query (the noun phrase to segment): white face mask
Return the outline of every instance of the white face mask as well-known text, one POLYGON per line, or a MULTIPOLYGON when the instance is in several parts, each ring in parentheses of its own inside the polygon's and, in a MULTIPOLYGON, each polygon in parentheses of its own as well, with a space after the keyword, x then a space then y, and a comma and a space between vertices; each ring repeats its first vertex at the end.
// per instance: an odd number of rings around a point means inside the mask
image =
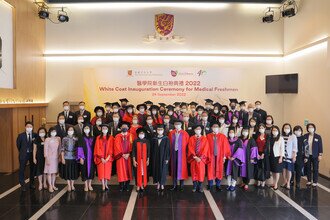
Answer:
POLYGON ((253 108, 249 108, 248 110, 251 114, 252 112, 253 114, 254 110, 253 108))
POLYGON ((182 119, 186 122, 190 121, 189 120, 189 117, 185 117, 182 119))
POLYGON ((290 129, 284 129, 284 131, 287 135, 288 134, 290 133, 290 129))
POLYGON ((224 119, 219 119, 220 124, 222 124, 226 121, 224 119))
POLYGON ((204 121, 207 121, 208 117, 202 117, 203 122, 204 121))
POLYGON ((239 121, 237 119, 233 119, 233 123, 237 124, 236 123, 239 121))
POLYGON ((157 130, 158 135, 161 135, 159 136, 163 135, 164 131, 165 130, 157 130))
POLYGON ((300 137, 302 133, 300 130, 296 130, 298 131, 295 131, 295 135, 298 137, 300 137))
POLYGON ((229 137, 232 138, 236 137, 235 136, 235 134, 233 133, 229 133, 229 137))
POLYGON ((143 108, 139 109, 140 114, 141 113, 144 113, 146 111, 144 110, 146 109, 143 108))
POLYGON ((128 109, 127 112, 131 114, 133 111, 133 109, 128 109))
POLYGON ((108 132, 108 129, 102 129, 102 133, 105 134, 109 133, 108 132))
POLYGON ((111 108, 109 107, 107 107, 105 108, 107 112, 110 112, 111 110, 111 108))
POLYGON ((119 120, 119 118, 118 117, 114 117, 113 120, 114 122, 118 122, 119 120))
POLYGON ((157 112, 158 111, 152 111, 152 113, 154 116, 157 112))
POLYGON ((180 107, 175 107, 176 112, 177 111, 180 111, 180 107))
POLYGON ((138 124, 138 120, 134 119, 133 121, 132 119, 133 124, 138 124))
POLYGON ((153 121, 154 120, 149 120, 151 119, 147 120, 147 124, 151 125, 153 121))
POLYGON ((39 133, 39 135, 41 138, 45 137, 45 133, 41 132, 43 133, 39 133))
POLYGON ((273 131, 272 133, 274 137, 277 137, 279 133, 277 132, 279 131, 273 131))
POLYGON ((87 134, 91 133, 90 132, 90 129, 84 129, 84 133, 87 134))
POLYGON ((181 110, 183 113, 187 112, 187 109, 183 108, 185 109, 181 109, 181 110))
POLYGON ((214 127, 216 128, 212 128, 212 131, 217 134, 218 132, 219 134, 219 127, 214 127))
POLYGON ((261 105, 256 105, 256 109, 259 109, 257 110, 261 109, 261 105))
POLYGON ((79 106, 80 111, 81 110, 84 110, 85 108, 85 106, 79 106))
POLYGON ((164 119, 164 123, 168 124, 170 121, 169 119, 164 119))
POLYGON ((71 136, 75 133, 74 132, 73 130, 69 130, 68 133, 69 136, 71 136))
POLYGON ((314 133, 315 129, 313 127, 309 127, 311 128, 308 128, 309 133, 314 133))
POLYGON ((181 124, 179 125, 175 125, 175 129, 180 130, 181 128, 181 124))
POLYGON ((68 111, 70 109, 69 106, 65 106, 62 108, 66 111, 68 111))
POLYGON ((168 115, 171 116, 173 115, 173 111, 168 111, 168 115))
POLYGON ((272 124, 272 120, 266 120, 266 124, 271 125, 272 124))
POLYGON ((100 117, 104 114, 101 112, 97 112, 97 116, 100 117))
POLYGON ((198 135, 202 134, 201 133, 201 131, 202 130, 199 129, 195 130, 195 134, 198 135))
POLYGON ((96 125, 101 125, 102 123, 102 121, 96 121, 96 125))
POLYGON ((197 110, 195 108, 191 108, 191 112, 195 112, 197 110))
POLYGON ((205 108, 210 109, 211 107, 211 105, 206 105, 205 108))
POLYGON ((252 127, 256 126, 256 123, 255 122, 251 122, 250 125, 252 127))
POLYGON ((84 121, 85 120, 82 119, 78 120, 78 123, 83 123, 84 121))
POLYGON ((204 111, 198 111, 198 115, 201 115, 203 112, 204 111))
POLYGON ((246 137, 248 136, 248 131, 243 131, 242 134, 245 138, 246 137))
POLYGON ((262 135, 263 133, 264 135, 265 129, 259 129, 259 131, 262 135))
POLYGON ((217 114, 219 113, 219 110, 214 110, 214 113, 217 114))
POLYGON ((113 111, 114 112, 116 113, 120 110, 118 108, 114 108, 113 111))
POLYGON ((64 124, 65 122, 65 120, 64 119, 60 119, 59 122, 59 124, 64 124))
POLYGON ((30 132, 34 129, 31 127, 30 127, 26 128, 27 133, 28 132, 30 132))
POLYGON ((146 134, 139 134, 139 138, 142 139, 144 139, 145 135, 146 134))
POLYGON ((52 133, 51 131, 51 136, 54 137, 58 134, 54 131, 52 133))

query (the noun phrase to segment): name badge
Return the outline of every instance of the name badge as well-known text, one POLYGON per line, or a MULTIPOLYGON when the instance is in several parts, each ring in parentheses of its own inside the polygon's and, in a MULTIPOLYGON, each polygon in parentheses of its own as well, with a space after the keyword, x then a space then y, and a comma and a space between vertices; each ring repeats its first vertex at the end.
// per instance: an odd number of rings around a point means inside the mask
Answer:
POLYGON ((88 115, 83 115, 84 118, 88 117, 86 116, 88 115))
POLYGON ((208 130, 211 129, 207 127, 204 129, 208 130))
POLYGON ((43 141, 41 144, 42 145, 44 145, 43 141))
POLYGON ((188 130, 192 130, 192 127, 188 127, 188 130))
POLYGON ((121 131, 121 129, 119 128, 117 128, 117 131, 121 131))
POLYGON ((315 143, 316 142, 320 141, 318 139, 314 139, 315 143))
POLYGON ((70 115, 69 118, 73 118, 74 117, 70 115))

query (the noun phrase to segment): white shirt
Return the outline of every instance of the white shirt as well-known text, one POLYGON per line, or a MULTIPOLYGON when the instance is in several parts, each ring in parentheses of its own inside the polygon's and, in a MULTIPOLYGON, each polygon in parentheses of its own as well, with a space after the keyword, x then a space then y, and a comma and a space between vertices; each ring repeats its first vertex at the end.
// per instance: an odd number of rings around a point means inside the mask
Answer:
POLYGON ((273 148, 273 152, 275 157, 279 157, 282 156, 283 158, 285 151, 285 146, 283 137, 281 136, 278 141, 275 142, 273 148))

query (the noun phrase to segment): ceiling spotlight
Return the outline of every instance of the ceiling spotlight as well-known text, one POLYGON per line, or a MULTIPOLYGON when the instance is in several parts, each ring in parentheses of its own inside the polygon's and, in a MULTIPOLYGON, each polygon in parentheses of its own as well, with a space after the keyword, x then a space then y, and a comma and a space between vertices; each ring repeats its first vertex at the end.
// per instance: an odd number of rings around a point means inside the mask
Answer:
POLYGON ((68 22, 69 20, 69 16, 68 18, 67 12, 64 11, 62 7, 62 10, 59 10, 58 13, 58 21, 61 22, 68 22))
POLYGON ((40 7, 39 10, 38 14, 39 18, 44 19, 48 19, 49 18, 49 14, 50 14, 48 11, 48 9, 44 7, 40 7))
POLYGON ((295 8, 289 8, 282 11, 282 17, 291 17, 296 15, 295 8))
POLYGON ((272 23, 274 20, 274 12, 270 7, 268 11, 267 11, 262 19, 262 22, 265 23, 272 23))

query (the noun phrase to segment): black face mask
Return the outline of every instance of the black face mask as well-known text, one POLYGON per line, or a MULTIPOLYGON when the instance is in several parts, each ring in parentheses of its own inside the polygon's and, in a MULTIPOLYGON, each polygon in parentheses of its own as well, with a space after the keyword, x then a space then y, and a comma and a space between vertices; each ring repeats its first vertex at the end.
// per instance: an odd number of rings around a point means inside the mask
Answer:
POLYGON ((165 110, 161 110, 158 112, 162 115, 166 114, 165 113, 165 110))
POLYGON ((125 133, 126 132, 128 131, 128 128, 122 128, 121 131, 125 133))
POLYGON ((221 110, 221 111, 224 115, 226 112, 226 110, 221 110))
POLYGON ((231 109, 234 110, 235 110, 236 106, 231 106, 231 109))

